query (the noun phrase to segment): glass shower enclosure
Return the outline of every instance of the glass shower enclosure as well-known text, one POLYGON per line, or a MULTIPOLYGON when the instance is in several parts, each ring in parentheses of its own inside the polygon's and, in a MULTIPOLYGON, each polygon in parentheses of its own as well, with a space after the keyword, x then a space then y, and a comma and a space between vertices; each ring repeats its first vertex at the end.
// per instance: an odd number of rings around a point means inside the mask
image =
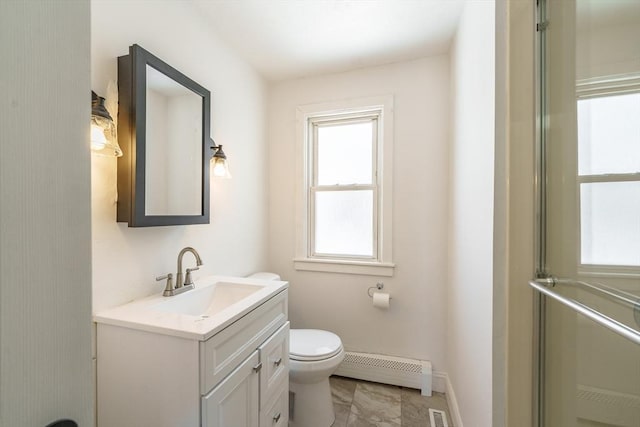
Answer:
POLYGON ((594 427, 611 426, 640 427, 640 0, 538 0, 537 22, 538 106, 538 213, 537 274, 529 284, 537 290, 537 359, 538 379, 536 424, 540 427, 594 427))

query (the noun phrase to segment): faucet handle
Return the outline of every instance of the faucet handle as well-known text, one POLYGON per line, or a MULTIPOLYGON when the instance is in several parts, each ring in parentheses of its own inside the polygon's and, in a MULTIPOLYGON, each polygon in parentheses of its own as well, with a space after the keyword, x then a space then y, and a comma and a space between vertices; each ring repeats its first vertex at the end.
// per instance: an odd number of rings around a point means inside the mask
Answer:
POLYGON ((161 276, 156 277, 156 281, 160 281, 165 279, 167 280, 165 289, 163 293, 163 295, 167 296, 171 294, 174 290, 173 285, 173 275, 172 273, 168 273, 168 274, 161 276))
POLYGON ((156 277, 155 281, 160 281, 165 279, 172 280, 173 276, 172 272, 164 275, 156 277))
POLYGON ((192 271, 200 270, 199 269, 198 265, 197 267, 191 268, 187 268, 186 271, 185 283, 184 284, 185 286, 189 285, 193 285, 193 282, 191 274, 192 271))

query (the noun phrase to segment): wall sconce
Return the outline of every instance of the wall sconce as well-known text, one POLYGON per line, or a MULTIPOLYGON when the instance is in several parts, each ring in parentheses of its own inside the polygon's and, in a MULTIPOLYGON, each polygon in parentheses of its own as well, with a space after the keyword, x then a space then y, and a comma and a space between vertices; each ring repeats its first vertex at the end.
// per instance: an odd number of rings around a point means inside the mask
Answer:
POLYGON ((99 96, 92 90, 92 99, 91 103, 92 107, 91 118, 91 148, 94 153, 104 156, 112 156, 119 157, 123 155, 122 151, 117 142, 116 129, 114 122, 104 104, 105 98, 99 96))
POLYGON ((213 151, 213 155, 211 159, 211 163, 214 177, 227 178, 231 178, 228 162, 226 155, 222 149, 222 145, 217 145, 213 139, 210 139, 213 145, 210 147, 213 151))

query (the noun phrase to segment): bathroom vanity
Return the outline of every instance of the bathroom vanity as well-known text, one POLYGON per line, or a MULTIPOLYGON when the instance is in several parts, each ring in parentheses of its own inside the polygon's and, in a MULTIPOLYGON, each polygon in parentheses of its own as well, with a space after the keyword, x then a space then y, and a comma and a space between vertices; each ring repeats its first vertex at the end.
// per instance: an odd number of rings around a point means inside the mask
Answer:
POLYGON ((99 427, 145 426, 162 427, 283 427, 288 425, 288 365, 289 361, 288 282, 244 278, 210 277, 196 282, 196 289, 174 297, 153 296, 99 313, 93 318, 97 324, 97 418, 99 427))

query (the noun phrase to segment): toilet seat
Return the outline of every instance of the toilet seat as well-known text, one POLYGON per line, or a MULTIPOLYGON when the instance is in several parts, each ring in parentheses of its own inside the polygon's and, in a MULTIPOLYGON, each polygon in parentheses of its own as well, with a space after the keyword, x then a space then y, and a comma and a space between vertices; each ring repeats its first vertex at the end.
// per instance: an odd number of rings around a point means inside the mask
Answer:
POLYGON ((340 338, 336 335, 328 331, 311 329, 292 329, 290 332, 290 345, 289 358, 296 361, 307 362, 319 361, 328 359, 336 355, 342 351, 342 344, 340 338))

